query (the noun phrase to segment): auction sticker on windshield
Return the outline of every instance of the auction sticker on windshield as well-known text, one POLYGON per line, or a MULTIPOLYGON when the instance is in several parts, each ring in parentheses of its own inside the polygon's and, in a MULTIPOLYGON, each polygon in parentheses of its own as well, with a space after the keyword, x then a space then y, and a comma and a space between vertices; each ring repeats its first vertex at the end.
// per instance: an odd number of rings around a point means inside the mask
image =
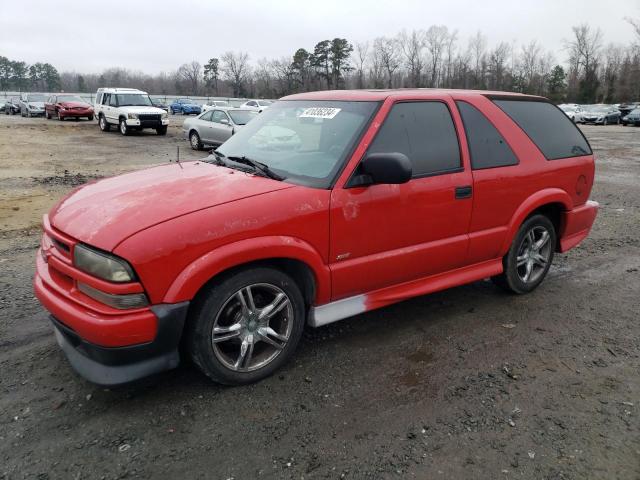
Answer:
POLYGON ((314 118, 331 119, 335 117, 341 110, 340 108, 320 107, 313 107, 311 108, 307 108, 301 113, 300 118, 314 118))

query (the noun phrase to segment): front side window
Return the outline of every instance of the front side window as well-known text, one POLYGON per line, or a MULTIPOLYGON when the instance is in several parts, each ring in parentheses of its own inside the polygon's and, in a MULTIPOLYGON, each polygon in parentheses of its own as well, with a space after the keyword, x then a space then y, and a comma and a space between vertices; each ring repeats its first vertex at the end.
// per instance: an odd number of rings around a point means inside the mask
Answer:
POLYGON ((104 105, 109 105, 110 103, 110 94, 103 94, 102 103, 104 105))
POLYGON ((518 164, 518 160, 508 144, 502 136, 489 120, 476 108, 467 102, 457 101, 456 103, 460 112, 463 122, 469 148, 471 159, 471 164, 473 169, 482 169, 516 165, 518 164))
POLYGON ((208 121, 212 121, 212 117, 213 111, 209 110, 200 116, 200 120, 208 121))
POLYGON ((436 101, 425 101, 423 102, 405 102, 396 104, 388 115, 367 152, 372 153, 403 153, 411 160, 413 169, 413 176, 418 177, 448 172, 461 168, 461 161, 459 145, 457 135, 450 112, 444 103, 436 101))
POLYGON ((221 111, 217 110, 213 112, 213 121, 217 123, 228 123, 228 119, 225 113, 221 111), (226 122, 223 121, 226 120, 226 122))
POLYGON ((277 102, 253 119, 222 145, 217 151, 228 157, 246 157, 265 164, 278 174, 285 177, 287 182, 319 188, 329 188, 378 107, 378 102, 290 100, 277 102))
POLYGON ((28 102, 45 102, 45 96, 40 94, 32 94, 28 95, 28 102))
POLYGON ((591 149, 587 141, 575 124, 559 109, 549 102, 517 99, 508 99, 498 98, 493 99, 494 103, 508 115, 528 136, 548 160, 553 160, 592 154, 591 149))
POLYGON ((110 94, 109 97, 109 105, 115 107, 119 106, 118 105, 117 98, 118 96, 114 94, 110 94))

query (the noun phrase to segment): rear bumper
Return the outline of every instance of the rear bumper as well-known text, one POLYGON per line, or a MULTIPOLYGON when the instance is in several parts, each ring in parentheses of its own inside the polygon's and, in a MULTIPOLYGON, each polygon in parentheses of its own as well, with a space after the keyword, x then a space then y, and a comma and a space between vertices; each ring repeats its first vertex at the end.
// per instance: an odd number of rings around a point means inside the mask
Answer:
POLYGON ((573 209, 569 211, 563 212, 562 225, 563 225, 560 237, 560 252, 565 252, 576 246, 587 237, 590 232, 598 212, 599 206, 597 202, 589 200, 585 204, 573 209))
POLYGON ((72 367, 83 377, 91 382, 105 386, 121 385, 177 367, 180 359, 178 347, 188 308, 189 301, 177 304, 158 305, 151 308, 158 319, 158 329, 156 337, 153 341, 145 344, 122 347, 103 347, 84 340, 72 329, 53 316, 50 317, 53 324, 56 339, 72 367))

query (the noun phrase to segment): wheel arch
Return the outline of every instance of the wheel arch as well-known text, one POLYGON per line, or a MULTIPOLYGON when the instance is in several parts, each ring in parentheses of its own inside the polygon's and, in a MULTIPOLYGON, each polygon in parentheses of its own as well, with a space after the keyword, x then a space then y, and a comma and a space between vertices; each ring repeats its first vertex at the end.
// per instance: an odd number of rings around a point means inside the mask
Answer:
POLYGON ((182 270, 165 293, 162 303, 175 303, 193 299, 208 285, 225 275, 229 275, 243 269, 259 266, 271 266, 291 275, 300 284, 303 295, 308 306, 329 301, 330 295, 330 272, 320 255, 312 246, 302 240, 291 237, 279 236, 277 237, 258 237, 228 244, 218 248, 198 258, 182 270))
POLYGON ((559 252, 559 240, 562 233, 562 212, 572 209, 573 201, 567 192, 561 189, 555 188, 549 188, 537 192, 529 197, 521 204, 512 217, 508 227, 508 232, 506 236, 500 252, 503 257, 508 251, 514 238, 523 222, 531 216, 540 213, 546 215, 552 222, 556 230, 557 241, 554 249, 559 252))

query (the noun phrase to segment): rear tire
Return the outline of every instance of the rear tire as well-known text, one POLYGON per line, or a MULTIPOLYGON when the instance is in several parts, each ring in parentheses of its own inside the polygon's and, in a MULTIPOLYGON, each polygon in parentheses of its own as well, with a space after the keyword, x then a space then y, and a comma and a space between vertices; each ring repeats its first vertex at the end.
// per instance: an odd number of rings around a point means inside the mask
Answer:
POLYGON ((192 359, 202 372, 214 381, 229 385, 240 385, 256 382, 270 375, 282 366, 292 357, 303 332, 305 320, 305 304, 299 288, 290 277, 281 271, 270 268, 261 267, 240 271, 206 287, 193 304, 187 328, 186 345, 192 359))
POLYGON ((512 293, 521 294, 529 293, 539 286, 546 276, 552 262, 556 244, 556 232, 553 224, 547 216, 540 214, 536 214, 527 219, 521 226, 507 254, 503 258, 503 273, 491 278, 495 284, 512 293))

